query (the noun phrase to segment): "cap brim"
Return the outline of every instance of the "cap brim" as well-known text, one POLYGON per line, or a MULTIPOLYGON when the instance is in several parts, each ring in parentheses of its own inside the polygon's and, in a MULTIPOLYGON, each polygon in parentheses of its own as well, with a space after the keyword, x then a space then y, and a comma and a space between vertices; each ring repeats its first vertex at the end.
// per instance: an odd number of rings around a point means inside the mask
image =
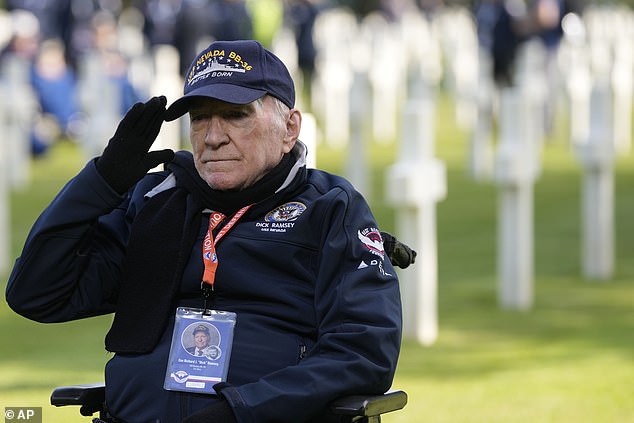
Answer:
POLYGON ((188 112, 190 101, 194 98, 205 97, 219 100, 234 104, 247 104, 252 102, 265 95, 268 91, 244 87, 238 85, 217 83, 205 86, 192 90, 171 104, 166 111, 164 119, 167 121, 172 121, 182 116, 188 112))

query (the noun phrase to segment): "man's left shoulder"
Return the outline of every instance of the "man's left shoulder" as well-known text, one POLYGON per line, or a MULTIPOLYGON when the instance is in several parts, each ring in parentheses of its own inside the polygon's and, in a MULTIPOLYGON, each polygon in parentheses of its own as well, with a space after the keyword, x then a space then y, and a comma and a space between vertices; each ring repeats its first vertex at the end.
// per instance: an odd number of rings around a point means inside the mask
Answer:
POLYGON ((316 169, 308 169, 308 183, 316 187, 321 193, 337 189, 339 189, 348 193, 357 192, 351 182, 344 177, 339 175, 322 170, 316 169))

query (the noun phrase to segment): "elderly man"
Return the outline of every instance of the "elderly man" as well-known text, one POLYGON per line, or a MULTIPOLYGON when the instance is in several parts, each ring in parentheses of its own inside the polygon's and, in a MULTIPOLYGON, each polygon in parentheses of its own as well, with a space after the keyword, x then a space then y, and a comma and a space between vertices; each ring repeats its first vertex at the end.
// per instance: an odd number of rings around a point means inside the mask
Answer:
POLYGON ((201 356, 210 354, 210 332, 209 327, 203 324, 199 324, 195 326, 192 332, 192 340, 193 344, 191 347, 187 347, 186 351, 193 355, 197 356, 201 356))
POLYGON ((15 265, 7 289, 7 301, 16 312, 39 322, 58 322, 115 312, 114 321, 106 337, 106 350, 116 353, 106 366, 106 406, 113 422, 324 422, 327 404, 340 396, 357 393, 383 393, 391 386, 401 341, 401 309, 398 282, 376 222, 364 198, 343 178, 305 166, 306 147, 298 140, 302 114, 295 106, 294 84, 282 61, 255 41, 214 42, 196 57, 187 74, 183 97, 166 109, 166 99, 160 96, 134 106, 123 119, 101 157, 89 162, 64 188, 36 222, 15 265), (204 323, 213 325, 219 332, 221 360, 196 360, 184 350, 181 340, 187 326, 204 323), (176 119, 189 112, 192 152, 149 151, 164 121, 176 119), (168 163, 164 171, 145 173, 161 163, 168 163))

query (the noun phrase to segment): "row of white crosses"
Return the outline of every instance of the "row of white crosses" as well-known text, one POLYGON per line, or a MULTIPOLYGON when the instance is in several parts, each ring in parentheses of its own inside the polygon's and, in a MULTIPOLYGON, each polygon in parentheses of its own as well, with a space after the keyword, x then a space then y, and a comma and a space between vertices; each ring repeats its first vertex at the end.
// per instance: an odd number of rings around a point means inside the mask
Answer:
MULTIPOLYGON (((631 47, 624 49, 623 45, 631 46, 633 32, 617 25, 618 21, 631 23, 632 15, 628 19, 610 12, 590 10, 585 17, 586 25, 579 17, 571 16, 565 21, 566 37, 562 46, 563 68, 571 72, 567 84, 571 116, 571 141, 583 171, 582 182, 582 275, 591 280, 606 280, 612 277, 614 263, 614 162, 616 154, 629 151, 631 141, 632 79, 634 71, 631 47)), ((543 135, 543 114, 538 112, 546 99, 545 93, 538 88, 546 86, 546 81, 535 77, 541 74, 530 64, 544 55, 534 50, 537 45, 526 44, 519 64, 518 87, 501 91, 499 108, 500 136, 496 160, 496 180, 500 186, 498 228, 498 299, 502 307, 516 309, 528 309, 533 302, 533 245, 532 186, 539 173, 538 157, 543 135)))
POLYGON ((399 25, 391 25, 376 13, 358 23, 353 15, 342 10, 332 10, 321 15, 316 25, 317 44, 320 52, 315 83, 313 106, 323 122, 324 141, 335 147, 347 147, 346 175, 360 191, 369 197, 367 153, 370 142, 393 142, 400 131, 401 137, 399 160, 388 170, 385 196, 397 209, 397 234, 400 239, 418 249, 417 265, 400 274, 404 312, 404 334, 427 346, 435 341, 438 333, 437 314, 437 263, 435 203, 444 197, 446 188, 444 165, 433 157, 434 137, 435 97, 441 75, 440 48, 433 23, 426 21, 420 13, 411 13, 404 16, 399 25))
POLYGON ((348 116, 350 108, 350 97, 355 77, 360 76, 368 81, 360 83, 367 85, 371 94, 365 108, 370 139, 380 143, 393 142, 399 132, 400 108, 406 98, 408 69, 412 61, 419 63, 428 78, 439 81, 442 73, 442 63, 439 28, 435 22, 426 20, 417 10, 409 11, 396 23, 390 23, 378 13, 371 14, 360 21, 348 10, 335 8, 324 11, 318 16, 315 26, 315 41, 318 52, 316 64, 316 77, 313 83, 313 102, 311 106, 323 126, 323 141, 329 145, 336 147, 346 147, 352 130, 348 116))
POLYGON ((389 143, 394 142, 400 132, 402 105, 406 101, 409 69, 414 62, 421 72, 436 83, 441 79, 441 56, 436 27, 416 11, 405 14, 398 24, 389 23, 380 14, 371 14, 359 22, 351 12, 341 9, 330 9, 320 14, 315 26, 316 44, 319 52, 316 65, 317 71, 313 86, 312 107, 323 128, 321 139, 330 146, 341 149, 347 148, 346 174, 356 187, 367 196, 371 195, 368 185, 367 142, 389 143))
POLYGON ((419 247, 418 265, 401 275, 405 317, 404 326, 405 334, 427 345, 433 343, 437 336, 437 261, 435 204, 446 195, 446 182, 444 165, 433 157, 435 102, 435 95, 445 71, 445 79, 458 100, 457 117, 465 128, 475 124, 476 107, 470 101, 479 95, 477 66, 474 58, 478 53, 475 29, 467 11, 458 9, 448 9, 434 20, 427 20, 419 13, 406 14, 395 28, 374 14, 360 22, 355 32, 356 21, 339 10, 333 15, 323 15, 320 50, 326 52, 322 57, 321 92, 325 92, 324 116, 327 142, 333 143, 329 136, 348 144, 350 163, 357 167, 347 166, 348 174, 357 186, 364 188, 366 140, 380 141, 394 139, 398 131, 383 128, 394 128, 399 116, 402 121, 401 150, 397 163, 389 170, 386 185, 387 200, 397 208, 397 233, 407 243, 419 247), (355 41, 348 41, 356 31, 360 34, 355 41), (330 116, 339 123, 331 126, 330 116), (341 132, 329 131, 329 128, 340 128, 341 132), (344 36, 337 32, 337 28, 343 28, 344 36), (346 116, 346 105, 350 106, 350 113, 346 116), (368 137, 368 125, 373 130, 368 137), (400 111, 397 104, 405 104, 400 111))
MULTIPOLYGON (((539 69, 545 69, 545 53, 539 43, 526 43, 519 62, 518 86, 500 93, 497 105, 493 100, 493 83, 482 75, 490 75, 490 65, 485 56, 474 58, 478 53, 473 32, 469 30, 469 22, 466 18, 462 27, 468 31, 451 33, 456 39, 446 36, 439 37, 444 43, 443 53, 447 58, 447 79, 451 82, 457 105, 457 121, 464 127, 472 126, 474 137, 471 147, 470 169, 475 177, 481 179, 493 177, 499 186, 498 267, 498 295, 500 305, 505 308, 524 309, 531 307, 533 299, 533 186, 540 172, 539 160, 545 125, 543 111, 548 93, 546 75, 539 69), (499 111, 500 137, 495 157, 491 128, 494 108, 499 111), (475 119, 478 102, 486 104, 486 108, 477 111, 489 119, 475 119), (459 41, 457 34, 470 34, 459 41), (466 46, 464 51, 458 53, 460 46, 466 46), (480 72, 468 72, 475 69, 480 72)), ((591 114, 579 115, 584 106, 578 101, 570 103, 572 126, 571 140, 576 144, 592 144, 599 140, 614 142, 616 150, 627 151, 631 129, 630 119, 601 115, 614 109, 624 110, 623 117, 631 114, 631 57, 622 46, 627 46, 629 30, 624 30, 613 41, 614 58, 609 57, 604 62, 610 64, 610 83, 619 84, 619 88, 610 87, 610 93, 614 92, 614 98, 601 100, 601 85, 595 71, 583 74, 583 67, 571 66, 567 67, 578 72, 565 79, 570 84, 594 81, 593 94, 588 93, 586 110, 591 114), (585 129, 576 122, 591 122, 585 129), (604 134, 607 127, 613 127, 612 134, 604 134)), ((610 182, 611 167, 604 165, 612 162, 603 148, 585 147, 579 149, 584 171, 585 222, 584 227, 584 275, 590 278, 606 279, 612 272, 607 264, 612 262, 610 230, 612 207, 610 182)), ((433 330, 425 329, 433 319, 428 317, 412 331, 427 344, 432 337, 433 330), (428 334, 420 335, 419 330, 428 334)), ((402 156, 392 172, 388 186, 408 186, 405 178, 397 175, 403 161, 402 156), (402 185, 392 183, 398 179, 402 185)), ((403 194, 391 199, 392 203, 403 205, 411 201, 403 194)), ((451 16, 455 26, 461 12, 451 11, 443 17, 451 16)), ((358 138, 353 134, 348 138, 357 152, 358 138)), ((407 225, 414 224, 411 218, 399 216, 399 221, 407 225)), ((584 96, 570 91, 569 96, 571 100, 584 96)), ((358 122, 359 114, 351 116, 350 122, 358 122)), ((412 133, 411 129, 403 132, 403 140, 412 133)), ((335 40, 335 29, 326 32, 335 40)), ((604 22, 607 17, 600 15, 596 19, 604 22)), ((631 22, 619 14, 622 22, 631 22)), ((371 57, 380 57, 374 49, 371 57)), ((417 310, 423 304, 422 300, 418 300, 417 310)), ((406 299, 418 298, 414 293, 406 299)), ((349 32, 352 24, 344 26, 349 32)), ((418 320, 410 316, 406 321, 418 320)), ((395 43, 391 51, 399 48, 395 43)), ((342 113, 335 113, 340 120, 342 113)))

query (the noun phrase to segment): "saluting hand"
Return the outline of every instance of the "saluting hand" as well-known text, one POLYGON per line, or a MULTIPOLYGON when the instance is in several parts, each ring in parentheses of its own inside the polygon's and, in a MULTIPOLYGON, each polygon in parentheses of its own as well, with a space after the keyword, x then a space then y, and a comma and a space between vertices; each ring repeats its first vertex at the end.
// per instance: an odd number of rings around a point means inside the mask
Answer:
POLYGON ((110 140, 102 155, 96 162, 97 169, 101 175, 116 192, 123 194, 147 173, 151 169, 162 163, 170 162, 174 157, 174 152, 169 149, 154 151, 149 151, 159 132, 164 119, 167 101, 165 96, 152 97, 147 103, 136 103, 126 114, 119 124, 114 135, 110 140))

